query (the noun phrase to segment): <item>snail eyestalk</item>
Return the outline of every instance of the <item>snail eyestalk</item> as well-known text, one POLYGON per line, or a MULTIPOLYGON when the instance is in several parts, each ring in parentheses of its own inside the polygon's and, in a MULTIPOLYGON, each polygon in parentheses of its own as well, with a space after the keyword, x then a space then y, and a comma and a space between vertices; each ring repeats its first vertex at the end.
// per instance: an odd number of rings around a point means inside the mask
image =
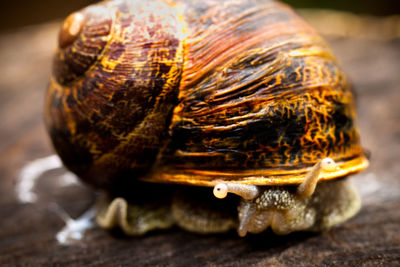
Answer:
POLYGON ((339 167, 333 159, 329 158, 324 158, 321 162, 321 167, 323 171, 327 171, 328 172, 333 171, 339 169, 339 167))
POLYGON ((334 160, 330 158, 324 158, 324 159, 314 165, 311 170, 307 175, 305 178, 305 180, 301 183, 297 189, 297 195, 304 198, 310 197, 314 192, 318 181, 319 180, 320 172, 323 171, 327 171, 327 172, 336 170, 338 167, 334 160))
POLYGON ((227 195, 227 193, 233 193, 240 196, 245 199, 247 200, 251 200, 257 197, 260 193, 258 187, 255 185, 250 185, 234 183, 218 183, 214 188, 213 192, 215 197, 220 198, 225 198, 227 195))

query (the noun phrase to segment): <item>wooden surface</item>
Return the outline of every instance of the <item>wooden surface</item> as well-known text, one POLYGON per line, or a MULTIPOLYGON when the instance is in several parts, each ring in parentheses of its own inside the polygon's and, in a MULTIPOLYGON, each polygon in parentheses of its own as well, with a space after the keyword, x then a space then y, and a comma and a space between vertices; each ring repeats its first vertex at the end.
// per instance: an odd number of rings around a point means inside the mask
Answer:
POLYGON ((46 86, 50 73, 51 58, 55 44, 57 25, 47 24, 0 36, 0 115, 0 265, 35 266, 93 265, 98 266, 152 265, 173 266, 233 265, 308 266, 312 265, 323 266, 335 265, 340 266, 393 266, 400 264, 400 40, 384 41, 345 38, 329 40, 354 84, 357 92, 359 119, 363 145, 372 152, 371 165, 367 171, 352 178, 362 194, 363 208, 357 216, 344 224, 320 234, 296 233, 286 236, 276 236, 269 232, 240 239, 236 233, 203 236, 185 232, 177 228, 156 232, 137 238, 125 238, 117 231, 110 233, 97 228, 88 231, 83 240, 73 245, 60 246, 55 239, 56 233, 65 225, 52 208, 55 202, 75 218, 91 205, 94 196, 90 189, 75 185, 62 187, 58 184, 63 171, 52 171, 45 174, 34 188, 40 199, 34 204, 22 204, 17 201, 15 187, 20 170, 28 162, 53 153, 43 125, 42 106, 46 86))

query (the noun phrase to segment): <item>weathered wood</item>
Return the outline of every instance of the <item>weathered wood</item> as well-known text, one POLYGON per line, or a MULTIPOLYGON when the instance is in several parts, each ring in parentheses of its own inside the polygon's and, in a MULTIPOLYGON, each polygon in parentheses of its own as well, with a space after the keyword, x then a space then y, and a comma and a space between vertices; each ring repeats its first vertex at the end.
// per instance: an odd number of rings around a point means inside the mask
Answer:
POLYGON ((0 265, 94 265, 171 265, 175 266, 206 265, 241 265, 306 266, 314 265, 381 266, 400 265, 400 77, 400 41, 374 41, 346 38, 331 40, 335 51, 354 84, 358 99, 359 124, 364 146, 372 152, 371 165, 367 171, 353 178, 363 196, 363 208, 356 217, 342 225, 320 234, 306 233, 297 233, 286 236, 276 236, 269 232, 240 239, 236 233, 221 235, 197 235, 175 228, 171 230, 156 232, 137 238, 126 238, 118 232, 109 233, 97 228, 90 230, 81 242, 68 246, 60 246, 55 239, 56 233, 65 225, 52 208, 52 203, 56 203, 74 217, 85 211, 93 202, 93 195, 90 189, 80 186, 59 187, 60 172, 49 172, 41 178, 35 189, 39 197, 38 203, 22 204, 17 201, 15 193, 16 178, 20 170, 27 162, 53 153, 42 120, 42 106, 44 94, 50 73, 50 67, 57 27, 54 23, 0 36, 0 72, 2 77, 0 84, 0 171, 0 265))

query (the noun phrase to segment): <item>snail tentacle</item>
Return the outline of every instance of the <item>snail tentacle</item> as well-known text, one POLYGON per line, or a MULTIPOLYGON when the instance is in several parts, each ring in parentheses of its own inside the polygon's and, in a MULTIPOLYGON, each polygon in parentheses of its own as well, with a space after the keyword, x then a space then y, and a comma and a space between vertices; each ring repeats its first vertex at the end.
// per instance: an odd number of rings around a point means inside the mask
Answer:
POLYGON ((213 192, 215 197, 220 198, 225 198, 227 195, 227 193, 233 193, 247 200, 252 200, 256 198, 260 193, 258 186, 254 185, 241 184, 237 183, 218 183, 214 188, 213 192))
POLYGON ((247 235, 248 229, 251 224, 251 220, 252 220, 256 211, 256 209, 253 202, 249 201, 246 201, 241 209, 240 219, 239 226, 237 230, 238 233, 240 237, 243 237, 247 235))
POLYGON ((321 171, 327 171, 327 172, 336 170, 338 168, 336 164, 333 159, 329 158, 324 158, 324 159, 314 165, 310 171, 306 176, 303 182, 298 186, 297 190, 297 194, 299 197, 306 198, 311 196, 314 192, 318 182, 320 175, 321 171))

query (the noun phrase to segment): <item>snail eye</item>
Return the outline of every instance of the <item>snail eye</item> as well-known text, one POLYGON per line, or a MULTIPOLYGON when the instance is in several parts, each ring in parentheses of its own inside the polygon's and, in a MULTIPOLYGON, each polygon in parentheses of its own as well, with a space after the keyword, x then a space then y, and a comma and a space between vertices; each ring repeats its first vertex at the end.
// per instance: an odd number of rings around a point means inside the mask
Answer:
POLYGON ((68 16, 63 23, 59 34, 59 44, 60 48, 65 48, 73 43, 78 37, 82 29, 85 22, 85 15, 80 12, 75 12, 68 16))
POLYGON ((226 184, 222 183, 218 184, 214 187, 213 193, 215 197, 220 198, 221 198, 221 199, 226 197, 228 192, 228 188, 226 184))
POLYGON ((322 160, 321 164, 321 168, 325 171, 335 171, 333 170, 337 169, 337 165, 333 159, 329 158, 326 158, 322 160))

